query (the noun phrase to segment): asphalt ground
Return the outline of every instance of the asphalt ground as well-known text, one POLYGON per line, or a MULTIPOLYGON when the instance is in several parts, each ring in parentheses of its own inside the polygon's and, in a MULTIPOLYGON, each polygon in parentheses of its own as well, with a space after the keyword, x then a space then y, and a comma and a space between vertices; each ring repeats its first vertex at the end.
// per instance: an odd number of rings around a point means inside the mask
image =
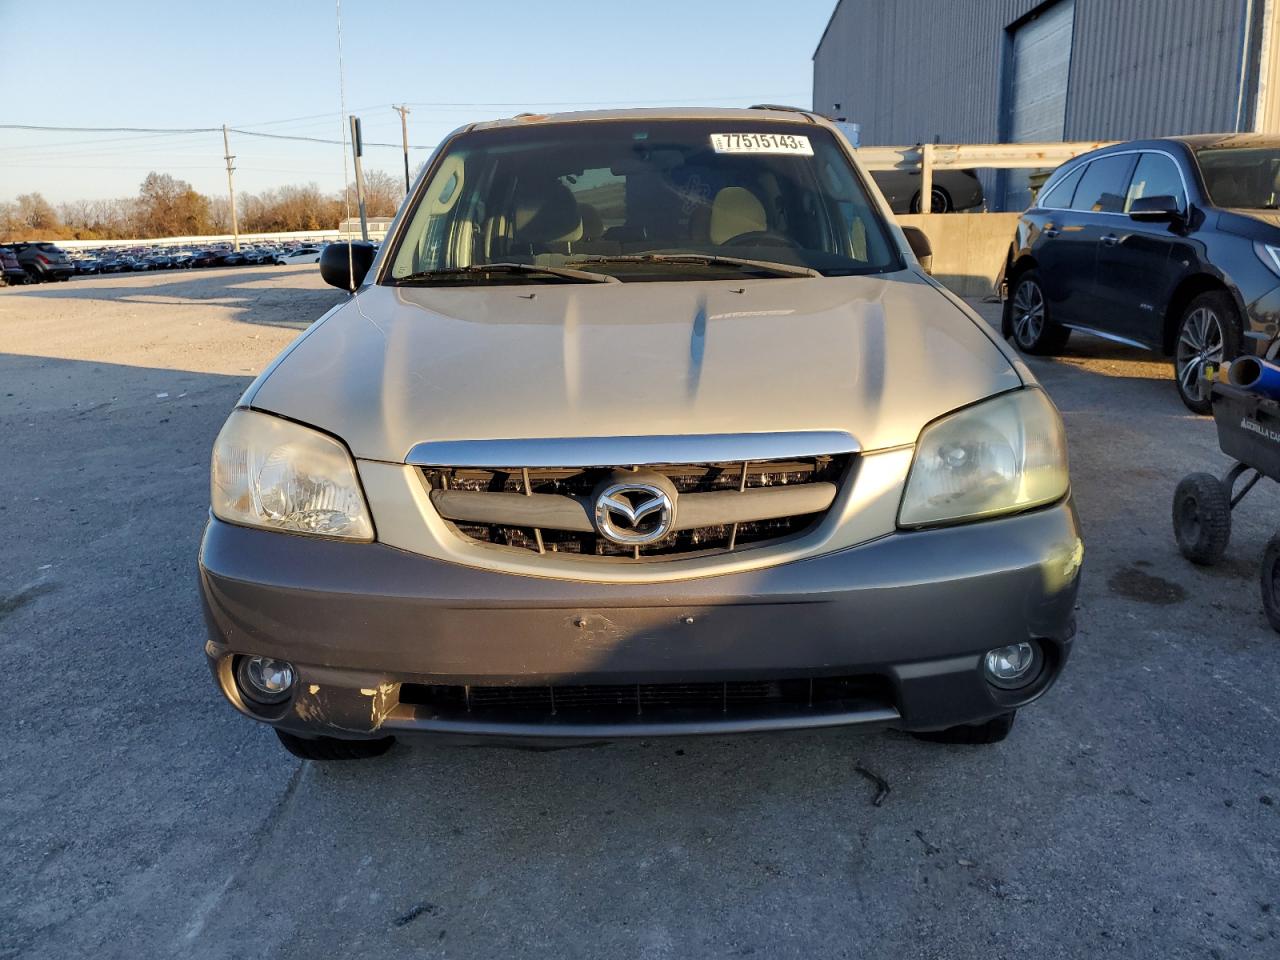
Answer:
POLYGON ((5 735, 0 752, 0 957, 535 957, 1270 958, 1280 957, 1280 640, 1262 616, 1256 572, 1265 543, 1280 523, 1276 485, 1261 483, 1237 509, 1229 554, 1215 569, 1194 568, 1178 554, 1169 524, 1172 489, 1186 472, 1226 470, 1211 421, 1189 415, 1177 400, 1165 362, 1078 336, 1062 359, 1030 361, 1067 419, 1075 493, 1087 544, 1076 651, 1061 682, 995 747, 929 745, 892 732, 839 730, 730 739, 658 740, 549 751, 418 741, 365 764, 315 765, 290 758, 267 729, 236 715, 215 691, 204 663, 194 561, 207 506, 207 455, 221 422, 246 384, 300 329, 341 298, 307 266, 119 276, 0 291, 0 642, 5 735))

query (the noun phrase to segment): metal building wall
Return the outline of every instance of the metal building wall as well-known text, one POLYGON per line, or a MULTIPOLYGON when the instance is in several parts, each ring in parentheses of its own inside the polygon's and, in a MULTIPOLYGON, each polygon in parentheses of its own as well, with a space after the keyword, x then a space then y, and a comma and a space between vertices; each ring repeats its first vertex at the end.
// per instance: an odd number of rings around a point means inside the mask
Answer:
MULTIPOLYGON (((839 114, 862 124, 864 144, 899 144, 938 139, 944 142, 990 142, 1002 139, 1002 90, 1009 43, 1008 27, 1043 5, 1042 0, 840 0, 814 58, 814 110, 831 113, 840 102, 839 114)), ((1276 5, 1262 0, 1077 0, 1065 140, 1117 139, 1201 131, 1235 130, 1240 116, 1247 130, 1252 123, 1251 89, 1241 89, 1241 57, 1248 41, 1258 53, 1261 19, 1275 17, 1276 5)), ((1259 111, 1259 122, 1265 122, 1270 108, 1259 111)))

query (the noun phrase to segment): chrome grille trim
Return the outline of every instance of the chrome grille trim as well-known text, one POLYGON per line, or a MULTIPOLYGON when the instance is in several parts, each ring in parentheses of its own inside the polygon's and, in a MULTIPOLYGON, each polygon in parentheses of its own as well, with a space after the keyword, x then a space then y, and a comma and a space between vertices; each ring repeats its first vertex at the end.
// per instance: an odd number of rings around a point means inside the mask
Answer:
POLYGON ((729 553, 790 539, 814 529, 835 505, 857 459, 854 454, 813 454, 776 460, 730 462, 662 463, 635 470, 628 465, 592 467, 458 466, 416 468, 435 514, 464 542, 523 553, 579 555, 604 560, 653 561, 729 553), (672 513, 667 532, 657 540, 629 543, 600 529, 596 506, 618 476, 650 479, 670 490, 672 513))
POLYGON ((476 468, 499 469, 519 464, 530 468, 640 466, 731 461, 761 461, 858 453, 861 447, 849 433, 838 431, 798 431, 725 434, 523 439, 424 442, 414 445, 406 458, 406 464, 419 467, 447 467, 459 465, 476 468))

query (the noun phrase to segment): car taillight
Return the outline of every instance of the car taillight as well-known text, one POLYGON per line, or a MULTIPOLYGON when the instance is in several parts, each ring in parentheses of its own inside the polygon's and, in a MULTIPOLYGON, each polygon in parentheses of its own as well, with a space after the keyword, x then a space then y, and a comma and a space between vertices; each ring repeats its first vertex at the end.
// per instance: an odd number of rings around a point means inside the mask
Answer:
POLYGON ((43 254, 36 254, 36 260, 43 265, 47 265, 50 264, 50 260, 43 254))

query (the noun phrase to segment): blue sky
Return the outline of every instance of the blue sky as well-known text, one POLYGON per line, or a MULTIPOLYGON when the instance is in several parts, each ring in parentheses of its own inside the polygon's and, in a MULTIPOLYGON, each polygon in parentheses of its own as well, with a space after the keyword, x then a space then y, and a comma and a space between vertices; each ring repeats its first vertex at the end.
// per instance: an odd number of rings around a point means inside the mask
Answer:
MULTIPOLYGON (((681 0, 461 3, 342 0, 346 110, 361 114, 366 141, 400 142, 399 119, 390 104, 409 102, 410 143, 426 146, 463 123, 531 110, 640 105, 748 105, 757 101, 811 105, 812 54, 836 0, 681 0)), ((62 126, 147 127, 215 127, 224 123, 260 132, 327 138, 341 137, 335 4, 329 0, 217 0, 213 3, 65 0, 46 10, 30 0, 0 0, 0 122, 62 126)), ((0 201, 35 189, 54 202, 131 195, 149 170, 173 173, 208 194, 226 191, 221 135, 0 131, 0 201)), ((251 192, 286 183, 315 181, 328 191, 343 184, 342 147, 233 136, 237 189, 251 192)), ((401 171, 399 149, 368 148, 365 167, 401 171)), ((414 150, 415 164, 429 154, 414 150)))

